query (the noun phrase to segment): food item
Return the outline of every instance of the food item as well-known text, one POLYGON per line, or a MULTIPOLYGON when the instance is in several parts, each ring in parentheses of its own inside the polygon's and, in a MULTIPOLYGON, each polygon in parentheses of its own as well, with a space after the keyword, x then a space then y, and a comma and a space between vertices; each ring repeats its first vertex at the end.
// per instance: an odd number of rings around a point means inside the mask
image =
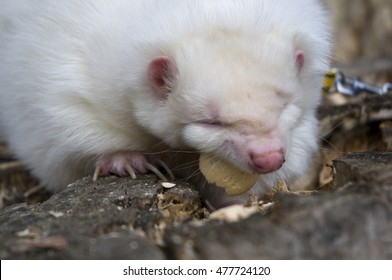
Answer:
POLYGON ((161 184, 165 189, 169 189, 175 187, 176 185, 176 184, 168 182, 162 182, 161 184))
POLYGON ((199 166, 202 173, 205 177, 209 183, 213 183, 220 187, 224 188, 227 193, 232 196, 239 195, 251 189, 256 182, 259 176, 258 174, 253 174, 245 172, 239 169, 226 160, 222 159, 211 154, 201 153, 199 161, 199 166))

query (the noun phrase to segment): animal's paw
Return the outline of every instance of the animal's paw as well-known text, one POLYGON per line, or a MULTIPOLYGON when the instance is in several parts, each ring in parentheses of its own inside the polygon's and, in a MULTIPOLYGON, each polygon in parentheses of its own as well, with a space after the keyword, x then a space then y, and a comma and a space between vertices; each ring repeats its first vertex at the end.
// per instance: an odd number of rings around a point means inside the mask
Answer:
POLYGON ((144 174, 150 172, 152 172, 158 176, 161 180, 167 181, 166 177, 158 168, 163 168, 168 175, 169 175, 170 179, 174 179, 173 174, 164 162, 158 159, 144 155, 140 153, 134 152, 119 152, 105 155, 100 158, 97 163, 93 178, 95 182, 99 176, 106 176, 112 174, 122 177, 129 176, 136 180, 136 174, 144 174))

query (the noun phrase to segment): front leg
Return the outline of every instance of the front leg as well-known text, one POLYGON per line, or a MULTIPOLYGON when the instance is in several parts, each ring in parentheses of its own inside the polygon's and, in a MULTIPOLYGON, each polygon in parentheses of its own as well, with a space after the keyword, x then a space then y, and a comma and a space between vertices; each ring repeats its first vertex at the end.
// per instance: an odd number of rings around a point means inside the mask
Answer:
POLYGON ((99 176, 107 176, 113 174, 122 177, 127 176, 131 176, 133 180, 137 178, 136 174, 144 174, 150 172, 152 172, 158 176, 161 180, 168 181, 166 177, 159 169, 160 167, 164 169, 171 179, 175 179, 174 178, 173 174, 164 162, 160 160, 150 156, 148 156, 137 152, 122 151, 118 152, 104 155, 98 160, 94 174, 93 179, 95 182, 99 176))

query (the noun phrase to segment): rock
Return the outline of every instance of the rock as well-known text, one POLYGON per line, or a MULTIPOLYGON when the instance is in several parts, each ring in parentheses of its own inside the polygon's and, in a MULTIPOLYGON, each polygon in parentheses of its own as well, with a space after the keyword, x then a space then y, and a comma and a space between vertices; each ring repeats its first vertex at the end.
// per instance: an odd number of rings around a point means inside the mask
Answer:
POLYGON ((202 226, 189 224, 171 227, 166 233, 166 241, 170 257, 174 259, 354 259, 392 259, 392 247, 390 231, 392 227, 392 153, 382 153, 368 152, 349 154, 334 161, 334 167, 337 175, 334 182, 336 191, 315 193, 307 196, 297 195, 293 193, 279 193, 273 205, 267 213, 259 213, 237 223, 233 223, 210 221, 202 226))
POLYGON ((392 152, 366 152, 362 153, 349 153, 335 160, 334 159, 335 174, 334 187, 341 187, 346 184, 366 182, 375 186, 381 186, 388 185, 392 187, 392 152))
POLYGON ((279 197, 273 210, 265 215, 260 213, 237 223, 225 223, 212 221, 202 227, 190 225, 174 227, 167 231, 166 240, 171 258, 176 259, 387 259, 392 257, 392 247, 390 241, 390 234, 392 209, 391 200, 388 201, 381 196, 374 196, 347 194, 342 195, 326 194, 304 197, 291 194, 286 194, 279 197))
MULTIPOLYGON (((225 215, 209 215, 200 203, 198 193, 188 185, 180 182, 170 189, 164 188, 152 174, 136 180, 125 178, 107 177, 94 182, 89 178, 76 182, 40 205, 15 204, 0 211, 0 258, 5 259, 216 259, 388 259, 392 257, 392 246, 390 238, 392 219, 391 152, 386 152, 349 153, 334 161, 335 178, 333 182, 335 191, 312 192, 306 193, 283 190, 274 194, 266 207, 252 206, 252 208, 243 207, 245 215, 226 220, 225 215)), ((238 206, 231 210, 242 211, 238 206)))
POLYGON ((103 178, 94 183, 88 178, 73 184, 40 205, 29 206, 24 203, 11 206, 0 211, 0 255, 2 259, 164 259, 165 255, 154 242, 159 232, 158 225, 165 225, 165 211, 173 212, 172 207, 176 208, 176 214, 171 215, 171 219, 179 220, 191 217, 196 206, 200 204, 197 193, 182 183, 182 188, 173 189, 166 191, 157 181, 154 176, 147 176, 133 181, 127 178, 122 179, 113 177, 103 178))

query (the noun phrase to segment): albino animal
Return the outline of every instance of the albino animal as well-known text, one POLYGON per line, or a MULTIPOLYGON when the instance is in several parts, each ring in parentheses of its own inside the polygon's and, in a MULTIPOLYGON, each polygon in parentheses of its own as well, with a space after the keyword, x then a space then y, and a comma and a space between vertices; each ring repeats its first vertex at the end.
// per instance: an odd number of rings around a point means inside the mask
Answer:
POLYGON ((199 184, 203 195, 215 208, 244 199, 250 193, 260 194, 281 179, 290 182, 306 172, 314 152, 318 149, 317 124, 315 110, 319 103, 322 78, 328 66, 330 50, 328 16, 318 0, 173 0, 169 1, 151 0, 72 0, 62 1, 0 0, 0 132, 18 158, 24 162, 49 190, 58 191, 80 177, 91 175, 106 175, 110 173, 135 176, 153 170, 161 176, 159 169, 163 164, 159 159, 160 152, 173 151, 174 168, 176 151, 182 150, 213 154, 232 163, 246 172, 261 174, 258 181, 247 194, 236 197, 226 197, 221 189, 202 180, 199 184))

